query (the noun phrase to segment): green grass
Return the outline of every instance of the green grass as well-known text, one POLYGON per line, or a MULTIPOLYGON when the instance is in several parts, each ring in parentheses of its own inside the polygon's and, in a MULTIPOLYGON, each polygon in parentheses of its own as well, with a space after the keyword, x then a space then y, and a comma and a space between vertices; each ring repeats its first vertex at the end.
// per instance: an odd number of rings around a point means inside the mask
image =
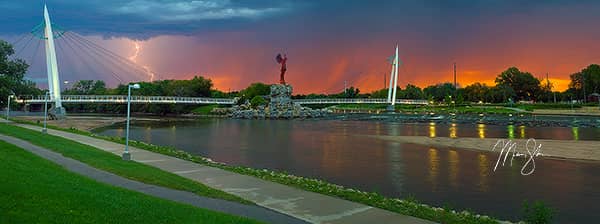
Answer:
POLYGON ((576 104, 570 105, 572 104, 552 103, 540 103, 536 104, 516 104, 514 107, 521 109, 527 110, 528 111, 532 111, 535 109, 551 109, 564 110, 577 109, 582 107, 582 105, 580 104, 576 104))
POLYGON ((200 106, 192 110, 193 115, 194 114, 201 115, 210 115, 212 110, 219 107, 219 105, 213 104, 211 105, 206 105, 200 106))
MULTIPOLYGON (((120 157, 109 152, 103 151, 94 147, 59 137, 11 125, 4 124, 0 124, 0 133, 22 139, 34 144, 54 151, 66 156, 80 161, 96 168, 103 170, 134 180, 154 185, 191 192, 201 196, 217 198, 248 204, 253 204, 253 203, 238 197, 216 189, 210 188, 200 183, 144 164, 131 161, 123 161, 120 157)), ((79 135, 86 132, 72 130, 79 135)))
POLYGON ((108 185, 68 171, 62 167, 8 143, 0 141, 0 181, 0 223, 260 223, 249 219, 212 211, 149 196, 136 192, 108 185))
MULTIPOLYGON (((432 112, 438 114, 447 114, 451 113, 464 114, 478 114, 482 113, 487 114, 514 114, 518 113, 514 110, 509 109, 502 106, 475 106, 459 105, 455 106, 437 105, 423 106, 425 105, 396 105, 395 107, 396 111, 404 113, 428 113, 432 112)), ((380 104, 342 104, 333 107, 339 109, 354 110, 385 110, 388 105, 380 104)))

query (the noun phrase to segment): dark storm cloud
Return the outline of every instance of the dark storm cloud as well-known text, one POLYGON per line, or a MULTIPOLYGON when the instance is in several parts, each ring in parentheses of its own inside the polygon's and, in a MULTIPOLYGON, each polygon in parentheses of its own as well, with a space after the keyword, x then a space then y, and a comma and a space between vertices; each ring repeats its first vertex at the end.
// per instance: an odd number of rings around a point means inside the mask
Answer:
MULTIPOLYGON (((265 31, 275 28, 286 29, 298 32, 353 32, 358 28, 362 29, 360 33, 384 31, 393 27, 410 29, 415 32, 429 32, 434 33, 459 32, 488 17, 505 17, 530 11, 542 7, 559 7, 578 4, 599 5, 597 1, 575 1, 561 0, 539 1, 511 0, 507 1, 495 0, 472 0, 452 1, 440 0, 374 1, 352 0, 271 0, 127 0, 48 0, 48 4, 54 21, 67 29, 84 34, 90 34, 106 36, 122 36, 139 39, 168 34, 191 34, 214 31, 231 31, 251 29, 265 31)), ((14 0, 0 3, 0 21, 2 28, 0 35, 24 33, 42 21, 42 0, 14 0)))
MULTIPOLYGON (((84 34, 97 34, 105 36, 124 36, 134 38, 146 38, 158 35, 169 34, 188 34, 194 32, 199 32, 217 30, 234 30, 240 26, 290 13, 297 8, 301 8, 304 3, 296 3, 287 0, 269 1, 211 0, 184 1, 180 0, 135 0, 131 1, 115 0, 92 0, 80 1, 54 0, 47 3, 54 21, 67 29, 84 34)), ((42 12, 43 6, 41 1, 28 1, 13 1, 0 3, 0 22, 3 26, 0 35, 25 33, 42 21, 42 12)))

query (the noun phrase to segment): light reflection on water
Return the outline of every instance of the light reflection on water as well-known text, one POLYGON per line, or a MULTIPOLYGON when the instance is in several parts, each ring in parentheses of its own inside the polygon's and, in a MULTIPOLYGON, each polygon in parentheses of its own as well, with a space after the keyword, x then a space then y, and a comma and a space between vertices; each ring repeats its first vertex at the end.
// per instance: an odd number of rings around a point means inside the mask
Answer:
MULTIPOLYGON (((585 140, 600 139, 600 128, 545 127, 541 128, 487 125, 443 124, 432 123, 416 124, 407 124, 365 121, 270 121, 224 120, 215 119, 178 123, 134 123, 131 130, 131 139, 171 146, 229 164, 286 171, 297 175, 324 179, 334 183, 367 191, 376 191, 392 197, 406 197, 411 195, 423 202, 438 206, 449 204, 458 209, 468 209, 506 219, 514 220, 520 214, 522 200, 542 200, 561 211, 556 219, 565 222, 582 222, 599 216, 600 208, 595 203, 600 200, 600 166, 596 163, 589 163, 536 159, 536 170, 533 176, 520 176, 521 161, 515 159, 515 165, 502 167, 495 172, 491 171, 497 158, 494 154, 454 148, 431 147, 380 140, 367 135, 411 135, 431 137, 509 138, 513 136, 518 142, 527 138, 546 139, 585 140)), ((101 134, 122 136, 124 131, 121 126, 102 131, 101 134)))

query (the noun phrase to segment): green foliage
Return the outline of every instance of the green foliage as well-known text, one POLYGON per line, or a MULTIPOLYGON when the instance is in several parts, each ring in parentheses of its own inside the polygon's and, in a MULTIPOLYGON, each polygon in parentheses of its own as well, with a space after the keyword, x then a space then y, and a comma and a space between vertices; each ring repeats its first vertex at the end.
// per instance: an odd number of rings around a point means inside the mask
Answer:
POLYGON ((73 84, 72 88, 64 90, 62 94, 73 95, 102 95, 106 94, 107 90, 104 81, 84 80, 80 80, 73 84))
POLYGON ((243 218, 198 208, 150 196, 137 192, 103 184, 71 172, 56 164, 38 157, 31 153, 0 140, 0 178, 3 182, 0 186, 0 223, 258 223, 258 222, 243 218))
POLYGON ((587 67, 583 69, 579 72, 570 75, 571 83, 570 81, 569 87, 573 90, 574 99, 583 99, 587 97, 584 94, 589 96, 589 94, 594 93, 600 93, 600 65, 596 64, 592 64, 587 67))
POLYGON ((575 108, 574 109, 580 108, 583 106, 580 104, 576 104, 570 105, 572 104, 552 103, 545 103, 543 104, 518 104, 517 103, 516 108, 523 109, 528 111, 532 111, 536 109, 565 109, 563 110, 575 108))
POLYGON ((480 83, 476 82, 461 89, 460 92, 464 93, 465 99, 466 101, 475 102, 480 102, 478 101, 486 102, 490 102, 488 95, 489 95, 490 87, 489 87, 485 84, 480 83))
POLYGON ((451 96, 455 95, 455 88, 453 84, 451 83, 442 83, 444 84, 439 84, 431 86, 426 87, 423 91, 425 95, 429 96, 435 101, 440 101, 444 100, 449 96, 451 96))
POLYGON ((504 86, 510 88, 514 91, 516 96, 516 100, 536 100, 536 97, 542 90, 540 86, 540 80, 534 77, 531 73, 527 72, 523 72, 515 67, 511 67, 506 70, 499 75, 495 80, 497 86, 504 86))
MULTIPOLYGON (((399 99, 425 99, 424 94, 422 89, 416 86, 408 83, 404 90, 399 87, 397 87, 396 92, 396 98, 399 99)), ((383 89, 377 90, 371 93, 371 97, 374 98, 387 98, 388 96, 388 88, 383 89)))
MULTIPOLYGON (((222 191, 210 188, 202 184, 180 176, 141 163, 126 161, 122 160, 119 156, 113 154, 87 145, 59 137, 27 129, 6 124, 0 124, 0 133, 22 139, 31 143, 59 153, 66 157, 80 161, 96 168, 116 174, 123 177, 149 184, 161 186, 173 189, 188 191, 203 196, 217 198, 251 204, 250 202, 222 191)), ((68 129, 62 129, 62 130, 78 134, 87 133, 78 130, 68 129)))
POLYGON ((252 99, 256 96, 262 96, 269 95, 270 93, 270 85, 262 83, 253 83, 245 89, 239 92, 239 94, 240 100, 237 102, 243 103, 247 100, 252 99))
POLYGON ((207 115, 211 114, 211 112, 214 108, 218 108, 220 106, 218 105, 215 104, 211 105, 206 105, 200 106, 196 108, 191 111, 193 114, 202 115, 207 115))
MULTIPOLYGON (((9 57, 15 53, 13 47, 7 42, 3 40, 0 40, 0 102, 1 102, 0 106, 5 107, 7 104, 7 100, 9 95, 13 94, 17 96, 36 95, 43 95, 42 91, 35 87, 35 83, 29 80, 25 80, 24 76, 29 66, 23 59, 9 59, 9 57)), ((11 104, 11 108, 14 105, 16 104, 11 104)))
POLYGON ((407 84, 403 94, 406 99, 424 99, 424 93, 422 89, 416 86, 411 84, 407 84))
POLYGON ((252 107, 255 108, 260 105, 264 105, 268 102, 261 96, 254 96, 251 100, 250 102, 252 107))
POLYGON ((360 91, 359 89, 354 87, 349 87, 351 88, 347 88, 343 93, 343 98, 355 98, 359 95, 360 91))
POLYGON ((531 224, 547 224, 551 223, 554 215, 555 211, 544 204, 543 202, 537 201, 530 203, 528 201, 524 201, 523 206, 523 219, 526 223, 531 224))

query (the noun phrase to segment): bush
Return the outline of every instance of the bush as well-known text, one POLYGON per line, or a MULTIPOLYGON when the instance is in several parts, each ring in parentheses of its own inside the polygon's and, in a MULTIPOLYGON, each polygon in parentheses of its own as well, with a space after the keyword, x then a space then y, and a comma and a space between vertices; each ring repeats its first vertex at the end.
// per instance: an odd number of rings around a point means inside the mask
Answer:
POLYGON ((250 102, 253 108, 255 108, 260 105, 265 105, 267 102, 263 97, 259 96, 254 96, 251 100, 250 102))
POLYGON ((552 217, 553 219, 554 210, 545 205, 543 202, 537 201, 531 204, 524 200, 523 207, 523 219, 526 223, 533 224, 546 224, 551 223, 552 217))
POLYGON ((193 110, 192 111, 193 114, 202 115, 207 115, 211 114, 212 110, 219 107, 218 105, 203 105, 198 107, 193 110))

